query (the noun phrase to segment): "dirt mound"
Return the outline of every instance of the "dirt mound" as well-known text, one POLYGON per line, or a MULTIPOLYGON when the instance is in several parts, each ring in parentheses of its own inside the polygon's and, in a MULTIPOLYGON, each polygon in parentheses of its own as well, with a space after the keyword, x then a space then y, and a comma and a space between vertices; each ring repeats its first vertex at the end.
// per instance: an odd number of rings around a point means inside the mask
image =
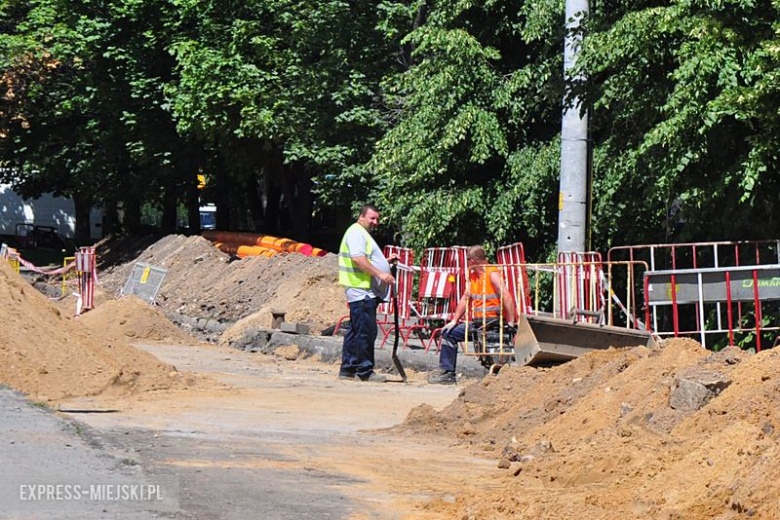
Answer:
POLYGON ((63 399, 67 397, 97 395, 102 393, 125 394, 151 390, 165 389, 184 384, 173 366, 162 363, 151 355, 136 349, 122 341, 107 340, 99 334, 91 332, 74 319, 64 314, 10 268, 7 262, 0 262, 0 299, 5 303, 0 309, 0 335, 3 339, 0 345, 0 382, 28 394, 35 399, 46 401, 63 399))
POLYGON ((98 305, 91 311, 79 318, 79 322, 91 330, 101 332, 104 336, 115 340, 119 339, 134 342, 160 342, 172 344, 194 344, 198 341, 187 334, 175 325, 158 309, 148 304, 135 296, 128 296, 117 300, 110 300, 98 305))
POLYGON ((498 375, 463 389, 458 399, 439 413, 427 408, 414 409, 401 429, 416 434, 441 434, 494 453, 504 468, 493 482, 484 482, 460 496, 454 505, 440 504, 441 512, 459 518, 728 518, 743 513, 759 518, 774 518, 780 501, 780 467, 778 458, 780 418, 780 349, 751 356, 734 348, 713 354, 691 340, 673 340, 657 351, 641 347, 593 353, 556 368, 544 369, 504 367, 498 375), (696 401, 704 387, 710 390, 707 399, 696 401))
POLYGON ((346 309, 343 291, 337 284, 337 262, 334 254, 317 259, 298 254, 278 255, 271 258, 252 257, 230 262, 230 257, 216 249, 210 242, 198 236, 169 235, 155 242, 130 262, 106 268, 101 274, 101 281, 104 287, 116 293, 121 290, 136 262, 145 262, 169 269, 156 302, 165 310, 193 317, 231 321, 236 321, 252 316, 247 326, 269 326, 271 322, 271 309, 287 311, 286 321, 306 322, 315 331, 334 324, 346 309))
POLYGON ((147 248, 159 240, 162 236, 153 234, 139 235, 123 235, 111 234, 106 236, 94 244, 97 256, 98 269, 102 269, 109 267, 124 264, 133 260, 147 248))

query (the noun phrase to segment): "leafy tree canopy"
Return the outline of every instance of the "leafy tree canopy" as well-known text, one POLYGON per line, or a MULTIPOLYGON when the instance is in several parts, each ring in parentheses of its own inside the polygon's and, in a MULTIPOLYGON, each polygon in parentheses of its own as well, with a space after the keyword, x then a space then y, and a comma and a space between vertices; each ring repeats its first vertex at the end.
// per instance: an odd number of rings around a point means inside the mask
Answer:
MULTIPOLYGON (((628 243, 774 237, 778 222, 780 111, 780 3, 776 0, 603 0, 582 21, 583 41, 574 76, 562 78, 562 54, 565 25, 563 0, 488 1, 452 0, 383 0, 375 3, 340 0, 253 0, 223 3, 212 0, 0 0, 0 155, 6 179, 28 196, 50 191, 98 202, 165 200, 166 207, 185 197, 198 210, 192 186, 196 169, 218 178, 219 207, 252 214, 257 228, 277 220, 280 232, 305 234, 315 215, 343 213, 350 205, 372 200, 380 206, 400 239, 415 247, 483 242, 491 247, 521 239, 536 260, 555 248, 561 108, 578 97, 591 115, 593 249, 628 243)), ((221 222, 236 228, 248 219, 232 218, 221 222)))

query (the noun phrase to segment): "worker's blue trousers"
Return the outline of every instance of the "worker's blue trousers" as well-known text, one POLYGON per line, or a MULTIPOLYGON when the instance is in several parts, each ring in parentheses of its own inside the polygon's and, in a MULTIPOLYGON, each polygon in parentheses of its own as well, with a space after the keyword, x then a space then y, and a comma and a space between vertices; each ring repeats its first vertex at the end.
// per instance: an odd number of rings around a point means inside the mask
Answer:
POLYGON ((381 300, 377 298, 366 298, 359 301, 349 303, 350 313, 350 324, 343 341, 342 354, 342 362, 339 375, 346 376, 356 376, 363 379, 371 375, 374 368, 374 348, 378 330, 376 318, 377 308, 381 300))
POLYGON ((442 338, 439 364, 439 368, 444 371, 455 372, 457 359, 458 347, 458 343, 465 341, 465 323, 461 323, 450 329, 442 333, 442 338))

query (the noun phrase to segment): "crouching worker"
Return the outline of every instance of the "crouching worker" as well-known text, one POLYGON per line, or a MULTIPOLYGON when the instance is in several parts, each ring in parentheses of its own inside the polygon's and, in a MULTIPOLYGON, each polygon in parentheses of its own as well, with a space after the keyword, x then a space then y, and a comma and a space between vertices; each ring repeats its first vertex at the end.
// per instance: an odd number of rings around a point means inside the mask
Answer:
POLYGON ((477 245, 469 248, 467 254, 469 281, 465 292, 459 300, 452 321, 443 326, 439 365, 439 371, 428 377, 428 383, 445 384, 455 384, 458 343, 465 340, 465 323, 458 323, 470 306, 473 321, 497 319, 502 311, 505 323, 513 325, 517 322, 513 300, 502 279, 498 268, 489 266, 484 247, 477 245))
MULTIPOLYGON (((346 297, 349 305, 350 325, 343 342, 342 351, 342 362, 339 374, 339 379, 357 379, 372 382, 385 382, 387 378, 374 372, 374 352, 377 333, 377 308, 380 303, 390 299, 390 292, 394 279, 390 272, 389 262, 369 232, 375 230, 378 226, 380 216, 376 207, 369 204, 362 207, 356 223, 348 228, 342 240, 339 253, 339 283, 345 287, 346 297)), ((396 256, 391 255, 390 261, 396 256)))

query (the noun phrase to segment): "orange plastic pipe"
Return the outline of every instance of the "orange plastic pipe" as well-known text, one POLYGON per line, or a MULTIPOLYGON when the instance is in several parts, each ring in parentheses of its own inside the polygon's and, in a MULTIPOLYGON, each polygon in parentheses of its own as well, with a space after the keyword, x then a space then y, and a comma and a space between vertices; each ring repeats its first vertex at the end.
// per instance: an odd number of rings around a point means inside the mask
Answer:
POLYGON ((206 230, 201 236, 213 242, 227 244, 235 244, 247 246, 259 246, 281 252, 297 252, 308 256, 323 256, 328 253, 318 248, 314 248, 309 244, 297 242, 287 238, 280 238, 266 235, 247 233, 206 230), (313 254, 315 249, 319 252, 317 255, 313 254))
POLYGON ((236 255, 238 251, 238 247, 240 247, 240 244, 230 243, 225 243, 219 242, 215 244, 215 245, 219 250, 227 254, 236 255))
POLYGON ((227 254, 238 256, 239 258, 243 258, 247 256, 261 256, 270 257, 277 253, 277 251, 258 246, 249 246, 233 243, 216 243, 215 246, 221 251, 227 254))
POLYGON ((232 232, 216 231, 208 230, 203 232, 202 236, 208 240, 215 242, 230 243, 234 244, 255 246, 257 242, 257 238, 259 235, 247 233, 232 232))
POLYGON ((248 256, 256 256, 271 257, 277 254, 279 252, 265 247, 257 246, 246 246, 242 245, 237 248, 237 253, 236 253, 239 258, 244 258, 248 256))
POLYGON ((261 235, 259 239, 257 240, 256 245, 273 249, 278 251, 289 252, 293 252, 297 242, 284 238, 279 238, 261 235))
POLYGON ((297 252, 303 254, 307 256, 311 256, 312 255, 312 251, 313 249, 311 245, 303 243, 296 243, 295 248, 295 252, 297 252))

